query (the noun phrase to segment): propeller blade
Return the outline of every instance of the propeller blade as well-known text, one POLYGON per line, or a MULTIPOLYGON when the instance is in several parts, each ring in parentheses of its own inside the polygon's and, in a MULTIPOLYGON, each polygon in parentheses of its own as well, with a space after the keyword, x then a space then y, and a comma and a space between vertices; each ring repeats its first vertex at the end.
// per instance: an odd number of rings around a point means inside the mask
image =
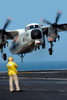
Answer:
POLYGON ((3 28, 3 30, 5 30, 11 21, 12 20, 14 20, 12 18, 8 17, 8 19, 7 19, 5 24, 3 28))
POLYGON ((47 24, 52 25, 52 23, 51 23, 45 19, 43 19, 43 22, 47 24))
POLYGON ((55 21, 56 25, 60 17, 62 12, 60 11, 58 11, 57 14, 56 19, 56 23, 55 21))

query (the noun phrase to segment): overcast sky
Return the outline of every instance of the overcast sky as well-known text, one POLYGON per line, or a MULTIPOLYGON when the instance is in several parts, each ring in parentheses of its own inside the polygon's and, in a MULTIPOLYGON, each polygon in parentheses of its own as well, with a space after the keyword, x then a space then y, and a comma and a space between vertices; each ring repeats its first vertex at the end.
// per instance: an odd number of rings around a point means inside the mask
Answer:
MULTIPOLYGON (((9 30, 20 29, 25 28, 27 22, 28 23, 39 23, 40 25, 40 21, 41 17, 45 18, 51 22, 55 22, 56 14, 57 10, 61 10, 63 12, 61 17, 58 23, 67 23, 67 0, 0 0, 0 28, 2 28, 5 22, 7 17, 9 16, 13 18, 13 19, 12 23, 8 26, 7 30, 9 30)), ((48 50, 48 49, 50 46, 46 38, 46 47, 43 51, 42 49, 35 52, 35 51, 26 55, 24 58, 24 62, 29 62, 34 61, 38 62, 43 61, 67 61, 67 32, 62 32, 58 34, 60 35, 60 41, 55 43, 54 44, 53 51, 54 49, 53 55, 51 56, 49 55, 48 50)), ((15 61, 18 62, 18 61, 20 62, 21 61, 19 56, 15 55, 12 55, 8 50, 8 48, 6 48, 5 50, 4 48, 4 52, 6 52, 8 57, 11 56, 13 56, 15 61)), ((0 56, 0 62, 4 62, 3 61, 1 57, 1 54, 0 56)))

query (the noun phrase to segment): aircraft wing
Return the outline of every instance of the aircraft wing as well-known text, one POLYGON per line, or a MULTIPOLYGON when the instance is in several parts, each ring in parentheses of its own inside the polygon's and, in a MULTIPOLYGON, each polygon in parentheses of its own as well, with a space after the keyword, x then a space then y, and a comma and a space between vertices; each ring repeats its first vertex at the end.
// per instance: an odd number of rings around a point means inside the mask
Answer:
MULTIPOLYGON (((59 24, 57 30, 59 32, 63 31, 67 31, 67 23, 65 24, 59 24)), ((48 35, 48 31, 50 27, 51 26, 43 26, 45 27, 41 27, 42 31, 43 31, 43 35, 48 35)))
POLYGON ((57 31, 58 29, 58 32, 64 31, 67 31, 67 24, 59 24, 58 27, 57 31))
POLYGON ((8 30, 10 31, 6 31, 6 39, 14 39, 14 37, 18 36, 18 31, 16 30, 17 31, 13 30, 8 30))

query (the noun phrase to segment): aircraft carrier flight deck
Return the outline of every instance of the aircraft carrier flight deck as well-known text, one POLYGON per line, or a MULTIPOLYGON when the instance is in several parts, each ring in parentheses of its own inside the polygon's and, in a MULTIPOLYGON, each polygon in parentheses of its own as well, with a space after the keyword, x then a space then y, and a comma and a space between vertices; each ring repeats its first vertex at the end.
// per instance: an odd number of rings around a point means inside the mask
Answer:
POLYGON ((19 82, 22 92, 16 92, 10 93, 9 90, 9 80, 7 72, 0 72, 0 100, 67 100, 67 70, 38 70, 36 71, 19 71, 19 82))

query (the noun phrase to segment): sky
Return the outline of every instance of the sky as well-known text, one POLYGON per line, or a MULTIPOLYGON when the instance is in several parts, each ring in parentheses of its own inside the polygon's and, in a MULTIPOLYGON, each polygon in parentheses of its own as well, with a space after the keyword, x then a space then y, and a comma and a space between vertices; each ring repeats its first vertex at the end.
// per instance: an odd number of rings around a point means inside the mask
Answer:
MULTIPOLYGON (((0 28, 2 28, 5 22, 7 17, 9 16, 13 18, 13 20, 9 26, 8 26, 7 30, 9 30, 20 29, 25 28, 26 24, 29 23, 27 24, 34 23, 39 23, 40 25, 40 21, 41 17, 45 18, 51 22, 55 22, 55 21, 57 10, 61 10, 62 11, 62 15, 58 23, 58 24, 67 23, 67 0, 0 0, 0 28)), ((49 49, 50 45, 47 41, 47 38, 46 41, 46 48, 44 49, 40 48, 42 49, 36 51, 36 52, 34 51, 31 53, 26 54, 24 58, 24 62, 32 62, 53 61, 67 61, 67 32, 61 32, 59 33, 60 37, 60 40, 55 43, 54 44, 53 51, 54 51, 52 56, 50 56, 48 52, 48 47, 49 49)), ((21 60, 19 56, 17 55, 12 55, 8 49, 7 47, 5 50, 4 48, 4 53, 7 53, 7 57, 12 56, 14 58, 15 62, 20 62, 21 64, 21 60)), ((1 57, 1 53, 0 55, 0 62, 3 62, 3 59, 1 57)), ((44 25, 45 27, 45 24, 44 25)))

